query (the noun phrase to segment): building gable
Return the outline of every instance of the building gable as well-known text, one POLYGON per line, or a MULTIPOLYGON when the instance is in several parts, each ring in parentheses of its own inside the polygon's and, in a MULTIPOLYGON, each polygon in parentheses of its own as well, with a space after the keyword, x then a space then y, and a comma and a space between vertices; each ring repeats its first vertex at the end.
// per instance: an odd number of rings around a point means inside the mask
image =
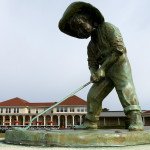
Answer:
MULTIPOLYGON (((3 106, 9 107, 14 106, 18 107, 21 106, 38 107, 49 107, 56 103, 57 102, 33 102, 31 103, 27 101, 17 97, 15 98, 14 98, 1 102, 0 103, 0 107, 3 106)), ((87 105, 87 102, 84 100, 74 95, 74 96, 71 97, 65 100, 61 103, 60 102, 59 106, 83 106, 87 105)))
POLYGON ((16 97, 17 98, 13 98, 2 102, 0 102, 0 106, 26 106, 30 103, 29 102, 20 98, 16 97))
POLYGON ((60 102, 59 106, 63 105, 61 106, 70 106, 68 105, 73 106, 71 105, 76 106, 80 106, 84 105, 82 106, 87 105, 87 102, 84 100, 74 95, 74 96, 71 97, 65 100, 61 103, 60 102))

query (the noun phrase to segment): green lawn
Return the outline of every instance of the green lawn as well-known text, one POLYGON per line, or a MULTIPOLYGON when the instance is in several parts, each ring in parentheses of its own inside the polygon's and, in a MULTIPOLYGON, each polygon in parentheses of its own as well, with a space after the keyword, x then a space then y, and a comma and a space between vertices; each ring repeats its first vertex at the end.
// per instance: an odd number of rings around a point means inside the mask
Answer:
POLYGON ((0 138, 4 138, 5 137, 5 133, 0 133, 0 138))

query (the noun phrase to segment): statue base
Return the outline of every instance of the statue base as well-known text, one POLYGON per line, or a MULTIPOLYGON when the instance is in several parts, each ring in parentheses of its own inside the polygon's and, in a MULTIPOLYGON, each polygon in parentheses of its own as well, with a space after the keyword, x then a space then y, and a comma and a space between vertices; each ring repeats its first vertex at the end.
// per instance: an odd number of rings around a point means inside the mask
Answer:
POLYGON ((21 145, 40 146, 46 146, 75 147, 88 147, 117 146, 142 145, 140 144, 150 144, 150 130, 140 131, 132 131, 116 129, 104 130, 100 129, 96 130, 48 130, 50 131, 42 130, 34 130, 36 131, 28 130, 19 130, 15 129, 17 130, 10 130, 6 131, 5 140, 6 143, 13 144, 21 145))

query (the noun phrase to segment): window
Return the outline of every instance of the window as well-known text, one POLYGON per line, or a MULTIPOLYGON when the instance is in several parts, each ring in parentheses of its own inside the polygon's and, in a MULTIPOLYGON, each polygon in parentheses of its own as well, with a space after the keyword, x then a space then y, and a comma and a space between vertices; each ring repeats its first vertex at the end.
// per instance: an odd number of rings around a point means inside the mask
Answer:
POLYGON ((1 113, 3 113, 3 108, 1 108, 1 113))
POLYGON ((84 108, 81 108, 81 112, 84 112, 84 108))
POLYGON ((17 108, 17 113, 19 113, 19 108, 17 108))
POLYGON ((70 108, 70 112, 74 112, 74 108, 72 108, 74 107, 70 108))
POLYGON ((86 110, 85 109, 87 108, 83 107, 78 107, 76 108, 77 112, 85 112, 86 110))
POLYGON ((31 113, 31 111, 29 107, 28 109, 28 113, 31 113))
POLYGON ((57 112, 67 112, 67 107, 57 107, 57 112))
POLYGON ((16 108, 14 108, 14 113, 16 113, 16 108))
POLYGON ((8 113, 8 108, 6 108, 6 113, 8 113))
POLYGON ((64 107, 64 112, 67 112, 67 107, 64 107))
POLYGON ((60 112, 63 112, 63 107, 61 107, 60 112))
POLYGON ((59 112, 59 107, 57 107, 57 112, 59 112))
POLYGON ((80 110, 82 112, 86 111, 85 110, 85 107, 81 107, 80 110))
POLYGON ((9 108, 9 113, 11 113, 11 108, 9 108))
POLYGON ((38 113, 38 109, 36 109, 36 113, 38 113))
POLYGON ((80 112, 80 108, 77 108, 77 112, 80 112))

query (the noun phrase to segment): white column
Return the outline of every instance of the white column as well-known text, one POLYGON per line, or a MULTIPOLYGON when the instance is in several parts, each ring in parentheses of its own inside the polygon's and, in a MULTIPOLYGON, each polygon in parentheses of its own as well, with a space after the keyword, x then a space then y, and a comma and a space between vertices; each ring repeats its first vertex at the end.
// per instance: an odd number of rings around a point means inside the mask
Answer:
POLYGON ((3 127, 5 124, 5 116, 3 116, 3 127))
POLYGON ((58 116, 58 127, 60 127, 60 116, 58 116))
POLYGON ((106 121, 104 116, 104 127, 106 125, 106 121))
POLYGON ((3 116, 3 127, 5 124, 5 116, 3 116))
POLYGON ((9 116, 9 124, 11 127, 12 123, 12 116, 9 116))
POLYGON ((80 126, 82 123, 82 115, 80 115, 80 126))
POLYGON ((120 118, 118 116, 118 125, 120 125, 120 118))
POLYGON ((72 116, 72 124, 74 127, 74 116, 72 116))
POLYGON ((23 116, 23 126, 25 126, 25 116, 23 116))
POLYGON ((46 116, 44 116, 44 127, 46 124, 46 116))
POLYGON ((18 124, 18 116, 16 116, 17 126, 18 124))
POLYGON ((65 128, 67 128, 67 116, 65 116, 65 128))
POLYGON ((18 116, 16 116, 16 121, 18 121, 18 116))
POLYGON ((39 122, 37 121, 39 121, 39 117, 37 117, 36 124, 36 126, 39 126, 39 122))
POLYGON ((53 120, 53 116, 49 116, 51 117, 51 120, 52 124, 49 125, 53 125, 53 120))
POLYGON ((145 117, 143 117, 143 124, 145 127, 145 117))

